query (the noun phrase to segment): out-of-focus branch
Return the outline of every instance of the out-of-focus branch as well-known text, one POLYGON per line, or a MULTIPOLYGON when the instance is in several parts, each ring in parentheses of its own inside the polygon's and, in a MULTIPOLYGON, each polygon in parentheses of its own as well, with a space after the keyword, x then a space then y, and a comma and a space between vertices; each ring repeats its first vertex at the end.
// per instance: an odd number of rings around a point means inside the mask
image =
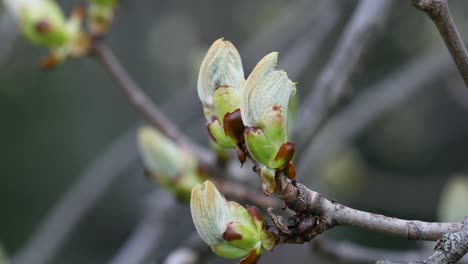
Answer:
POLYGON ((377 1, 369 0, 363 0, 359 4, 354 13, 351 21, 346 28, 335 49, 332 57, 324 68, 319 77, 313 86, 314 88, 305 99, 298 112, 298 121, 294 133, 294 137, 297 141, 297 145, 301 146, 315 135, 331 113, 336 109, 351 92, 350 80, 358 65, 360 64, 367 53, 368 49, 375 40, 388 15, 392 1, 390 0, 377 1))
POLYGON ((436 26, 448 49, 465 83, 466 87, 468 87, 468 52, 451 16, 447 0, 411 0, 412 4, 417 8, 425 12, 429 16, 436 26))
MULTIPOLYGON (((329 35, 338 23, 341 13, 337 3, 333 0, 327 0, 318 2, 313 1, 309 1, 309 8, 301 11, 309 14, 304 15, 309 17, 310 23, 304 29, 299 36, 295 38, 286 52, 280 53, 280 60, 282 68, 287 72, 291 80, 296 80, 301 76, 323 45, 325 40, 329 35), (314 13, 310 16, 311 7, 314 13)), ((276 36, 284 37, 283 35, 276 32, 276 36)), ((302 15, 300 14, 291 14, 290 16, 302 15)))
POLYGON ((424 248, 419 250, 397 251, 388 250, 375 248, 371 248, 345 241, 334 241, 326 239, 316 239, 312 245, 312 249, 316 252, 326 257, 331 260, 345 261, 355 263, 353 262, 366 263, 372 263, 380 259, 388 258, 397 261, 410 261, 416 259, 420 259, 424 256, 430 254, 430 249, 424 248))
MULTIPOLYGON (((243 61, 244 65, 244 69, 251 69, 255 64, 263 55, 268 53, 272 50, 280 51, 285 50, 288 46, 295 45, 302 41, 298 40, 303 37, 305 32, 312 30, 315 31, 313 41, 306 42, 313 49, 317 48, 313 46, 320 46, 324 37, 330 32, 329 28, 333 27, 336 23, 338 19, 338 5, 336 0, 321 0, 317 1, 301 0, 295 4, 288 7, 282 13, 281 17, 277 17, 264 28, 252 36, 250 40, 239 46, 240 53, 245 60, 243 61)), ((300 59, 298 63, 305 63, 309 62, 307 56, 300 59)), ((286 68, 289 74, 292 71, 288 68, 286 68)))
POLYGON ((159 108, 151 100, 145 93, 141 87, 139 87, 135 81, 131 79, 127 72, 122 66, 109 48, 99 40, 94 40, 92 48, 92 52, 97 60, 109 74, 113 80, 127 98, 131 104, 138 112, 142 114, 146 121, 153 126, 158 129, 165 135, 176 142, 182 143, 189 146, 193 151, 197 153, 200 163, 205 164, 213 163, 214 157, 211 152, 202 147, 197 145, 188 139, 177 127, 174 123, 169 120, 159 108))
POLYGON ((305 174, 307 171, 340 146, 352 139, 382 114, 413 94, 419 89, 426 87, 429 84, 451 72, 450 66, 450 60, 444 55, 443 50, 435 50, 429 54, 422 54, 386 77, 375 85, 369 88, 361 95, 355 98, 350 105, 334 116, 318 134, 313 142, 308 145, 306 150, 302 153, 298 171, 299 175, 305 174))
POLYGON ((118 138, 89 165, 79 176, 77 180, 65 193, 52 208, 40 223, 22 249, 13 258, 12 263, 19 264, 27 264, 31 263, 40 264, 49 263, 50 259, 56 254, 66 239, 86 213, 92 209, 102 196, 114 180, 132 164, 136 161, 137 155, 137 150, 134 143, 135 131, 132 129, 130 133, 126 133, 118 138))
MULTIPOLYGON (((408 264, 450 264, 458 262, 464 255, 468 253, 468 218, 466 218, 464 222, 464 226, 460 231, 452 233, 445 234, 438 240, 436 245, 434 248, 434 253, 429 257, 427 259, 408 262, 408 264)), ((396 264, 388 260, 381 260, 376 262, 379 264, 396 264)))
POLYGON ((156 191, 150 202, 146 214, 125 243, 118 251, 117 255, 113 257, 109 264, 143 263, 158 246, 158 244, 162 242, 161 238, 168 230, 167 228, 173 219, 174 214, 178 211, 176 201, 165 192, 163 191, 156 191))
POLYGON ((177 264, 181 263, 188 264, 194 264, 199 263, 202 258, 207 254, 211 253, 209 246, 201 239, 197 232, 194 232, 177 248, 173 251, 164 259, 163 264, 177 264))
POLYGON ((15 19, 7 12, 2 13, 4 14, 0 14, 0 39, 2 40, 0 43, 0 64, 2 64, 9 54, 18 35, 18 30, 16 26, 15 19))
MULTIPOLYGON (((335 241, 324 239, 318 239, 311 244, 314 251, 332 260, 343 261, 355 263, 355 262, 362 263, 372 263, 377 261, 375 260, 382 260, 377 263, 411 263, 412 260, 423 259, 433 251, 429 244, 425 244, 420 249, 408 250, 404 251, 400 250, 393 250, 374 248, 364 246, 345 241, 335 241), (383 261, 382 259, 391 259, 393 262, 387 260, 383 261)), ((456 263, 464 264, 468 263, 468 259, 462 258, 456 263)), ((415 262, 419 264, 424 262, 415 262)))
POLYGON ((126 70, 122 66, 108 47, 100 41, 95 41, 93 44, 92 52, 97 60, 109 74, 114 82, 127 98, 132 105, 138 112, 142 114, 146 121, 153 126, 161 131, 165 135, 178 143, 184 136, 178 129, 147 96, 142 89, 128 74, 126 70))

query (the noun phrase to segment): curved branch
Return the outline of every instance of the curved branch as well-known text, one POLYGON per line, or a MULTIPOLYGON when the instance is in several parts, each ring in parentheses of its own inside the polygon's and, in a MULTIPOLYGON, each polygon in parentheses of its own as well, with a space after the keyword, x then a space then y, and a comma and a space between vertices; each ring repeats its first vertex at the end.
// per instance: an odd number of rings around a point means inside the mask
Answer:
POLYGON ((115 57, 111 50, 105 45, 99 41, 94 41, 92 52, 96 59, 104 68, 109 74, 120 89, 135 109, 142 114, 146 121, 158 129, 165 135, 175 141, 180 141, 183 136, 181 132, 178 129, 146 95, 142 89, 135 81, 133 81, 126 71, 115 57))
POLYGON ((466 87, 468 87, 468 52, 451 16, 449 9, 447 0, 411 0, 413 6, 425 12, 429 16, 436 26, 448 49, 465 83, 466 87))
POLYGON ((214 157, 211 152, 189 140, 177 127, 174 123, 169 120, 165 115, 148 97, 143 90, 128 74, 119 62, 110 49, 99 40, 93 40, 92 53, 96 59, 110 75, 115 83, 127 98, 131 104, 138 112, 142 114, 146 121, 153 126, 161 131, 164 135, 178 143, 182 143, 198 153, 200 163, 205 165, 214 162, 214 157))
MULTIPOLYGON (((463 229, 457 232, 444 234, 437 242, 436 246, 434 248, 434 252, 431 256, 424 260, 418 261, 412 261, 407 264, 450 264, 458 262, 464 255, 468 253, 468 218, 465 218, 463 229)), ((379 264, 390 264, 394 263, 388 260, 381 260, 376 262, 379 264)))
POLYGON ((335 226, 348 226, 362 228, 374 232, 379 232, 388 235, 396 236, 412 240, 428 240, 433 241, 438 239, 447 233, 459 232, 463 226, 462 222, 449 223, 425 222, 416 220, 405 220, 373 213, 357 210, 327 199, 319 193, 311 190, 301 184, 294 185, 284 176, 280 176, 278 180, 278 186, 281 186, 277 193, 290 209, 300 214, 308 214, 317 217, 317 226, 315 230, 310 231, 320 233, 335 226))

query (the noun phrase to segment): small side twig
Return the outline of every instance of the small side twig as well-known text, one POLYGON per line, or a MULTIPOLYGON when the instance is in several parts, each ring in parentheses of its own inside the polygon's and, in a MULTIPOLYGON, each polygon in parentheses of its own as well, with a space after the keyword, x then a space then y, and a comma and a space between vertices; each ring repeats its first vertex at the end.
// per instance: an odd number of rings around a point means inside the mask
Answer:
POLYGON ((109 48, 99 40, 93 40, 92 53, 96 59, 110 75, 116 84, 127 98, 133 107, 140 113, 141 113, 147 122, 159 130, 165 135, 176 142, 182 143, 198 153, 199 161, 201 164, 206 165, 214 162, 214 157, 211 152, 189 140, 178 128, 174 123, 170 121, 162 111, 151 100, 145 93, 143 89, 130 77, 124 68, 113 54, 110 48, 109 48))
POLYGON ((111 76, 114 81, 129 100, 133 107, 144 116, 145 120, 158 129, 165 135, 175 141, 178 141, 183 138, 177 127, 170 121, 169 121, 159 108, 147 97, 142 89, 133 81, 119 62, 115 57, 110 49, 100 41, 93 41, 92 52, 97 60, 111 76))
POLYGON ((411 0, 412 4, 417 8, 425 12, 429 16, 436 26, 448 49, 467 87, 468 87, 468 52, 452 18, 449 9, 447 0, 411 0))

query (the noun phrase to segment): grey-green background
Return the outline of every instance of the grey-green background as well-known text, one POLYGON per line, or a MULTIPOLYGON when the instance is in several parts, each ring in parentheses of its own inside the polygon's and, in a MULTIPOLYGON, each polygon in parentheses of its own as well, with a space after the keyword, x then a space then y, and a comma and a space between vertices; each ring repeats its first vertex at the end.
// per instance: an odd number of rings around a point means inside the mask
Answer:
MULTIPOLYGON (((45 52, 32 46, 20 37, 9 46, 9 34, 0 30, 0 48, 0 140, 0 241, 11 256, 18 252, 47 213, 93 161, 102 157, 103 151, 117 141, 127 141, 129 149, 115 156, 134 155, 133 129, 143 122, 118 91, 100 66, 90 58, 70 61, 50 72, 42 72, 37 64, 45 52)), ((331 175, 323 179, 329 195, 356 207, 401 217, 435 221, 440 188, 447 177, 465 172, 468 160, 468 93, 452 63, 449 75, 431 81, 432 85, 420 88, 411 96, 394 105, 391 111, 384 112, 341 153, 353 153, 343 159, 352 159, 340 172, 350 172, 345 180, 317 169, 299 177, 315 177, 331 175), (395 182, 399 189, 389 187, 395 182)), ((189 1, 140 0, 136 1, 123 1, 115 23, 106 41, 132 76, 158 105, 190 136, 203 143, 207 142, 201 108, 196 93, 196 80, 199 63, 208 46, 217 38, 224 37, 240 47, 266 31, 284 16, 292 6, 298 5, 299 1, 262 0, 258 1, 217 1, 211 0, 189 1)), ((132 165, 125 167, 93 210, 84 217, 51 263, 104 263, 116 253, 143 214, 145 196, 157 187, 144 177, 141 162, 134 157, 132 165)), ((366 92, 368 87, 420 55, 443 46, 441 39, 430 20, 407 1, 398 1, 391 10, 389 21, 375 44, 369 49, 368 54, 351 84, 358 94, 366 92)), ((312 60, 306 62, 306 68, 297 79, 299 96, 307 93, 325 64, 358 1, 339 0, 337 6, 340 20, 312 60)), ((347 228, 340 228, 331 232, 329 236, 341 237, 377 247, 411 248, 418 244, 347 228)), ((256 44, 256 53, 250 54, 245 68, 248 73, 257 60, 272 50, 284 50, 292 46, 302 33, 289 40, 284 47, 277 47, 275 43, 256 44)), ((466 11, 468 7, 467 2, 451 1, 451 10, 462 35, 468 36, 466 11)), ((267 254, 262 263, 281 263, 296 253, 297 247, 286 246, 267 254)), ((183 236, 179 231, 155 255, 161 254, 175 247, 183 236)), ((190 215, 182 214, 183 232, 191 230, 190 215)), ((303 263, 308 263, 308 246, 301 246, 303 263)), ((67 10, 79 1, 58 1, 67 10)), ((280 39, 284 32, 277 32, 273 36, 280 39)), ((339 162, 332 160, 328 166, 332 167, 339 162)), ((438 49, 448 57, 446 49, 438 49)), ((302 18, 292 16, 290 21, 302 18)), ((313 260, 320 264, 324 259, 313 260)))

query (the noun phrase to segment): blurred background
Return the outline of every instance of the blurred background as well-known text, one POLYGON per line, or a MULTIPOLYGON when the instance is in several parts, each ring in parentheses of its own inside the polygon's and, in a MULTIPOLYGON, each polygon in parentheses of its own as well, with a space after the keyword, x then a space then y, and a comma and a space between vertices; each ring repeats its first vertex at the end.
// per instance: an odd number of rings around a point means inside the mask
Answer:
MULTIPOLYGON (((85 211, 77 225, 60 245, 58 252, 47 264, 106 263, 113 258, 143 217, 153 210, 158 201, 158 187, 144 177, 142 164, 136 151, 135 130, 144 123, 99 65, 91 58, 71 60, 52 71, 42 72, 37 65, 46 52, 31 45, 15 34, 15 24, 1 11, 0 26, 0 241, 8 255, 16 256, 54 207, 80 185, 89 192, 75 208, 65 208, 71 212, 85 211), (86 199, 96 200, 90 208, 79 207, 88 204, 86 199)), ((437 213, 441 189, 449 177, 466 173, 468 158, 468 93, 435 27, 425 14, 412 7, 407 0, 392 5, 387 21, 350 83, 354 92, 345 107, 336 113, 317 138, 320 143, 314 148, 300 181, 349 206, 398 217, 434 221, 439 219, 437 213)), ((314 88, 314 82, 327 62, 358 2, 339 0, 282 1, 278 0, 241 1, 213 0, 183 1, 140 0, 122 2, 114 25, 105 41, 112 49, 132 76, 164 111, 190 137, 203 144, 208 145, 204 119, 196 91, 198 68, 206 50, 213 41, 221 37, 231 41, 239 48, 247 75, 259 59, 271 51, 280 51, 280 64, 298 84, 299 100, 314 88)), ((171 214, 170 230, 145 263, 157 263, 191 233, 193 226, 187 206, 177 206, 171 214)), ((421 244, 345 227, 340 227, 326 232, 325 237, 380 248, 405 249, 417 248, 421 244)), ((337 263, 313 252, 309 245, 296 246, 281 246, 266 254, 259 263, 283 263, 294 256, 294 263, 337 263)), ((452 14, 462 36, 468 36, 467 1, 450 2, 452 14)), ((78 1, 57 1, 68 12, 78 1)), ((64 218, 64 223, 55 223, 50 227, 58 229, 74 220, 64 218)), ((213 255, 206 262, 227 263, 213 255)))

